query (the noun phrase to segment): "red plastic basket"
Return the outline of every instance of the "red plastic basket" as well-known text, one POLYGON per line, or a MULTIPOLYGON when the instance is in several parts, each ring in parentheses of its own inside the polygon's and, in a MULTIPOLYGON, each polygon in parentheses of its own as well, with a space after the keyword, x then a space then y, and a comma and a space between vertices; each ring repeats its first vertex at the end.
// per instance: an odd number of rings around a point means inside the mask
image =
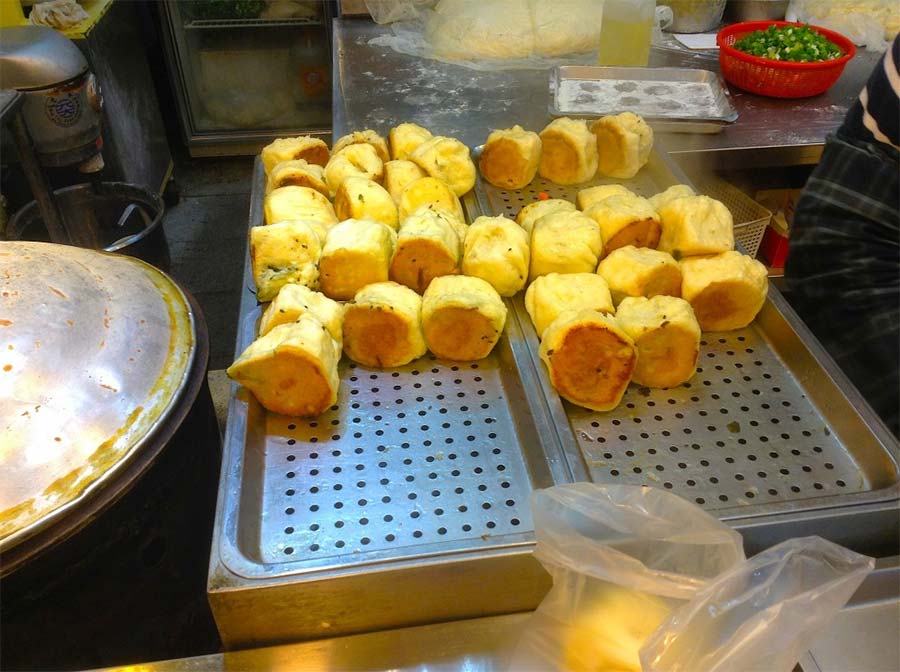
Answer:
POLYGON ((734 24, 723 29, 717 35, 721 72, 726 81, 741 89, 766 96, 782 98, 799 98, 812 96, 822 93, 832 86, 840 76, 846 64, 856 53, 855 45, 841 34, 816 26, 809 26, 840 48, 844 55, 834 60, 808 63, 778 61, 751 55, 733 48, 734 43, 753 31, 766 29, 770 26, 800 26, 805 25, 781 21, 751 21, 734 24))

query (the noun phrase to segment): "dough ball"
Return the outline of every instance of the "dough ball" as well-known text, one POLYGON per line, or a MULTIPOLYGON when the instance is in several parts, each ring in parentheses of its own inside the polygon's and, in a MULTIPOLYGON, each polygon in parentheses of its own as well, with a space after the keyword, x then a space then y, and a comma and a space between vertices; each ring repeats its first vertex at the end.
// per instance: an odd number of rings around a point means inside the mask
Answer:
POLYGON ((541 176, 557 184, 568 185, 589 181, 597 171, 597 145, 594 137, 588 129, 585 120, 562 117, 555 119, 541 131, 542 151, 538 170, 541 176))
POLYGON ((383 164, 374 147, 368 144, 351 144, 332 156, 325 168, 325 179, 330 191, 333 196, 345 178, 353 176, 366 178, 380 183, 383 179, 383 164))
POLYGON ((348 177, 342 182, 335 195, 334 206, 337 217, 342 221, 349 219, 366 219, 382 222, 397 231, 398 225, 398 214, 396 205, 387 190, 376 182, 362 177, 348 177))
POLYGON ((261 158, 266 174, 270 174, 275 165, 285 161, 302 159, 311 164, 325 166, 329 159, 329 151, 325 142, 319 138, 307 136, 302 137, 278 138, 261 150, 261 158))
POLYGON ((400 227, 396 246, 391 262, 389 275, 390 279, 406 286, 421 294, 425 292, 432 280, 440 276, 459 274, 462 250, 460 239, 448 217, 443 216, 425 206, 404 220, 400 227))
POLYGON ((576 201, 579 210, 585 211, 591 206, 611 196, 618 195, 633 196, 635 194, 623 185, 617 184, 604 184, 580 190, 577 194, 576 201))
POLYGON ((635 176, 648 161, 653 145, 653 131, 643 118, 631 112, 624 112, 619 114, 605 116, 593 123, 590 129, 596 139, 598 155, 598 169, 601 174, 620 179, 629 179, 635 176))
POLYGON ((270 193, 274 189, 286 186, 295 186, 312 188, 327 197, 329 196, 329 191, 324 179, 324 170, 322 166, 311 164, 302 159, 283 161, 275 165, 270 174, 267 181, 266 194, 270 193))
POLYGON ((606 256, 599 264, 597 272, 608 284, 613 300, 618 305, 625 297, 652 297, 657 295, 680 296, 682 280, 681 268, 671 255, 657 250, 629 245, 615 250, 606 256))
POLYGON ((530 238, 533 231, 534 223, 543 216, 555 212, 572 212, 576 210, 575 205, 568 201, 561 199, 547 199, 533 202, 527 205, 520 210, 516 217, 516 221, 526 232, 530 238))
POLYGON ((428 176, 418 179, 408 184, 401 193, 398 205, 399 220, 401 221, 423 206, 431 206, 448 212, 462 221, 465 220, 463 210, 458 198, 448 185, 438 178, 428 176))
POLYGON ((636 297, 625 298, 618 306, 616 317, 619 324, 634 342, 638 352, 638 360, 633 375, 633 381, 640 385, 653 388, 672 388, 688 381, 695 373, 700 344, 701 330, 690 304, 681 298, 659 295, 652 298, 636 297))
POLYGON ((661 234, 660 218, 647 199, 632 194, 611 196, 589 207, 584 213, 597 222, 600 228, 606 254, 625 246, 657 248, 661 234))
POLYGON ((531 260, 529 277, 532 282, 538 277, 550 273, 592 273, 596 270, 599 259, 603 250, 603 244, 599 227, 595 221, 578 211, 551 213, 537 220, 532 233, 531 242, 531 260))
POLYGON ((272 412, 299 417, 317 417, 336 403, 339 384, 338 367, 340 348, 321 322, 307 313, 294 322, 277 326, 253 342, 227 370, 227 375, 251 391, 262 406, 272 412))
POLYGON ((674 200, 680 198, 695 196, 696 194, 692 187, 684 184, 678 184, 669 187, 665 190, 652 196, 648 199, 653 207, 658 211, 665 205, 674 200))
POLYGON ((551 273, 537 278, 529 286, 525 295, 525 306, 539 338, 543 335, 544 331, 561 313, 573 310, 578 311, 588 309, 610 314, 615 312, 609 288, 603 278, 593 273, 575 273, 567 274, 551 273))
POLYGON ((694 196, 675 199, 663 205, 659 212, 662 229, 658 249, 668 252, 677 260, 689 256, 712 254, 734 250, 733 218, 725 204, 706 196, 694 196))
POLYGON ((393 160, 384 163, 384 185, 387 190, 395 202, 399 204, 400 197, 403 191, 408 185, 416 180, 426 176, 426 173, 413 162, 406 160, 393 160))
POLYGON ((286 220, 270 225, 250 228, 249 243, 249 253, 252 271, 257 290, 257 299, 261 302, 271 301, 283 286, 293 283, 302 284, 314 289, 318 286, 318 262, 321 250, 321 241, 318 233, 305 221, 286 220))
POLYGON ((501 297, 491 285, 482 279, 474 277, 446 275, 433 280, 424 293, 422 307, 422 317, 425 340, 429 350, 439 358, 457 361, 472 361, 481 359, 489 355, 503 332, 507 315, 507 309, 501 297))
POLYGON ((376 132, 370 129, 360 131, 355 131, 342 137, 333 144, 332 151, 333 154, 337 154, 343 149, 354 144, 369 144, 374 148, 379 158, 383 162, 387 162, 391 158, 386 140, 376 132))
POLYGON ((428 130, 421 126, 410 122, 405 122, 391 129, 389 133, 390 151, 391 158, 395 160, 407 160, 412 152, 420 145, 427 140, 433 137, 432 133, 428 130))
POLYGON ((456 196, 461 196, 471 190, 475 184, 476 174, 476 168, 471 158, 469 148, 457 139, 447 137, 437 136, 422 143, 409 155, 409 159, 415 163, 429 175, 441 180, 448 185, 456 196))
POLYGON ((296 186, 286 186, 274 189, 265 197, 264 206, 264 218, 266 223, 270 225, 283 220, 314 220, 320 222, 326 229, 339 221, 331 203, 324 195, 312 188, 296 186))
POLYGON ((335 226, 328 231, 319 262, 320 282, 321 291, 332 299, 343 300, 351 299, 359 289, 369 284, 388 280, 390 260, 396 243, 396 232, 382 222, 350 219, 335 226))
POLYGON ((501 296, 512 296, 524 287, 527 280, 530 256, 528 238, 524 230, 512 221, 502 216, 494 217, 482 217, 477 218, 469 227, 464 243, 464 252, 462 270, 465 275, 481 278, 491 284, 501 296))
POLYGON ((481 0, 439 0, 426 26, 426 36, 436 56, 442 59, 467 61, 490 59, 503 60, 525 58, 533 54, 535 47, 535 36, 529 3, 518 0, 495 0, 488 6, 481 0))
POLYGON ((536 133, 524 130, 521 126, 516 125, 509 129, 495 130, 490 133, 483 147, 479 160, 479 168, 485 180, 496 187, 504 189, 519 189, 530 184, 536 174, 541 154, 541 139, 536 133))
POLYGON ((715 332, 739 329, 749 325, 764 305, 768 289, 767 269, 761 262, 735 251, 728 251, 714 256, 683 259, 681 263, 683 277, 682 288, 682 297, 690 303, 703 332, 715 332))
POLYGON ((546 328, 538 353, 548 369, 552 385, 561 396, 574 404, 597 411, 610 411, 618 405, 630 381, 637 362, 637 352, 632 340, 621 328, 614 317, 593 310, 565 311, 546 328))
POLYGON ((422 299, 417 293, 406 287, 393 282, 380 282, 362 287, 347 306, 343 324, 344 352, 353 361, 366 366, 382 368, 398 367, 422 356, 427 352, 422 329, 422 299))
POLYGON ((342 343, 342 325, 344 306, 321 293, 299 284, 288 284, 283 287, 263 312, 259 326, 259 336, 263 336, 277 326, 297 321, 303 315, 310 314, 323 324, 338 344, 342 343))

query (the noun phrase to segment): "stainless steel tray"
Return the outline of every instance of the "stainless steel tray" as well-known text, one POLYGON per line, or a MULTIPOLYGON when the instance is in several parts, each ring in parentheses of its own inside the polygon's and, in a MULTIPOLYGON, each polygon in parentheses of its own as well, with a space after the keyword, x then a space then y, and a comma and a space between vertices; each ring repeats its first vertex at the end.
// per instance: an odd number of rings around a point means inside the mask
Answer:
POLYGON ((557 66, 550 72, 550 112, 552 116, 595 117, 629 111, 642 115, 657 131, 697 133, 717 133, 739 117, 731 102, 727 86, 715 72, 690 68, 660 68, 585 66, 557 66))
MULTIPOLYGON (((779 514, 823 516, 829 508, 870 503, 887 503, 896 510, 900 487, 898 483, 898 443, 805 328, 775 287, 770 286, 769 298, 757 319, 747 328, 731 332, 703 334, 697 374, 687 383, 675 389, 661 390, 630 386, 618 408, 608 413, 593 412, 562 401, 552 387, 538 354, 539 342, 520 296, 514 302, 517 317, 565 453, 581 453, 593 481, 641 484, 667 488, 740 527, 779 514)), ((485 213, 514 217, 521 207, 537 199, 540 192, 575 202, 578 189, 588 186, 564 187, 537 177, 527 188, 511 191, 496 188, 479 179, 475 189, 480 206, 485 213)), ((655 150, 648 165, 624 185, 646 197, 676 182, 689 183, 679 169, 655 150)), ((850 540, 851 530, 835 528, 828 536, 836 540, 850 540)))
MULTIPOLYGON (((223 471, 210 576, 210 600, 227 645, 259 645, 259 631, 272 632, 272 622, 281 622, 281 636, 272 635, 267 641, 286 641, 533 608, 547 588, 547 577, 530 556, 533 527, 528 500, 531 489, 585 478, 585 471, 569 472, 571 460, 555 452, 556 436, 539 395, 529 394, 539 386, 517 319, 512 318, 492 355, 475 363, 444 362, 428 355, 406 366, 388 370, 369 369, 343 360, 338 405, 313 421, 267 413, 246 390, 234 384, 228 412, 223 471), (284 586, 287 603, 272 598, 255 617, 242 613, 263 588, 277 591, 284 586), (282 606, 291 615, 277 616, 282 606)), ((239 354, 255 337, 260 308, 253 308, 244 316, 235 352, 239 354)), ((257 164, 253 185, 251 225, 261 224, 264 175, 257 164)), ((471 213, 476 204, 471 196, 463 205, 471 213)))

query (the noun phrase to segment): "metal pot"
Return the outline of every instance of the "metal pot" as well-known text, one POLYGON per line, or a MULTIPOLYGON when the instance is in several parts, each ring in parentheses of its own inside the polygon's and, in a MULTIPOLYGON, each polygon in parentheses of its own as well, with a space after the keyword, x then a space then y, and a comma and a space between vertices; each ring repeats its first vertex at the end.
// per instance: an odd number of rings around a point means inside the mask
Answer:
POLYGON ((737 22, 763 20, 783 20, 790 0, 728 0, 725 12, 726 19, 732 22, 737 22))
MULTIPOLYGON (((126 183, 110 182, 80 184, 56 190, 54 197, 67 230, 86 233, 80 239, 97 240, 101 249, 137 257, 164 270, 168 269, 170 262, 169 248, 162 225, 164 205, 159 196, 147 190, 126 183)), ((10 240, 49 240, 37 202, 33 201, 17 211, 8 224, 7 235, 10 240)))
POLYGON ((669 6, 673 13, 673 22, 665 29, 669 32, 678 33, 698 33, 710 31, 720 25, 727 0, 662 0, 659 4, 669 6))
POLYGON ((172 658, 217 649, 219 642, 205 592, 221 446, 206 378, 208 339, 203 317, 194 301, 157 269, 135 259, 75 247, 33 242, 0 242, 0 316, 0 419, 0 458, 6 484, 0 493, 0 578, 0 639, 5 665, 13 669, 61 669, 102 667, 139 660, 172 658))

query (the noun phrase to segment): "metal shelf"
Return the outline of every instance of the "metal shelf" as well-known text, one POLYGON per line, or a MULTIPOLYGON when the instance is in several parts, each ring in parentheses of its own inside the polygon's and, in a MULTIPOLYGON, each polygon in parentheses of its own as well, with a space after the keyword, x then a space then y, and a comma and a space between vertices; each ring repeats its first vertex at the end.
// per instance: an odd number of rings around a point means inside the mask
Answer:
POLYGON ((302 18, 270 19, 255 18, 257 19, 198 19, 185 22, 183 26, 185 30, 241 28, 257 28, 303 26, 323 26, 325 22, 321 19, 302 18))

